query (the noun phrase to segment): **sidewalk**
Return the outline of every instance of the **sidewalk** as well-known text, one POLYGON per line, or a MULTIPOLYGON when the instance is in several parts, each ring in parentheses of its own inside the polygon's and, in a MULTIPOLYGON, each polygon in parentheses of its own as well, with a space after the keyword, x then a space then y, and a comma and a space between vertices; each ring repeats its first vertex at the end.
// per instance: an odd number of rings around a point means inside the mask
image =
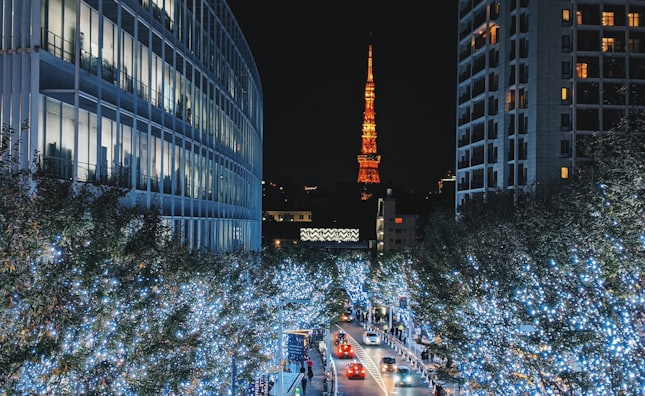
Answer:
POLYGON ((314 363, 313 368, 314 377, 313 377, 312 381, 307 383, 306 392, 300 396, 323 396, 323 393, 326 392, 324 388, 324 379, 325 379, 323 362, 319 352, 317 348, 309 348, 309 354, 314 363))

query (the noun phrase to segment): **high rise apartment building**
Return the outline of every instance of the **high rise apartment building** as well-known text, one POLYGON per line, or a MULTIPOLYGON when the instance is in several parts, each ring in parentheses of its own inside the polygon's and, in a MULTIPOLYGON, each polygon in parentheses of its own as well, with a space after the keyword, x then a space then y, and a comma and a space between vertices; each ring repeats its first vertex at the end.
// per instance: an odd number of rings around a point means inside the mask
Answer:
POLYGON ((645 103, 645 19, 645 2, 630 0, 459 0, 457 93, 456 208, 469 199, 480 199, 488 192, 500 190, 535 191, 568 178, 582 159, 582 149, 595 133, 611 130, 633 110, 642 110, 645 103))
POLYGON ((259 74, 247 43, 230 9, 224 0, 0 0, 0 120, 4 131, 17 146, 16 154, 24 168, 36 162, 49 176, 81 183, 93 183, 122 186, 131 190, 124 204, 161 207, 164 220, 193 248, 216 252, 259 249, 261 244, 263 98, 259 74))

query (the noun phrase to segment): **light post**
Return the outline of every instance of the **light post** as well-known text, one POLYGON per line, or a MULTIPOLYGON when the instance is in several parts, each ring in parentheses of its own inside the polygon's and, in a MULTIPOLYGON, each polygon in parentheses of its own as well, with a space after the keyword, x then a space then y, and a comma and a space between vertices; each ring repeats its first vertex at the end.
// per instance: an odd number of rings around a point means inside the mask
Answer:
POLYGON ((330 325, 328 322, 325 326, 325 373, 327 373, 331 371, 331 332, 330 325))
POLYGON ((284 367, 282 367, 282 356, 283 352, 282 348, 283 326, 283 308, 285 304, 290 303, 297 303, 308 304, 312 301, 309 299, 283 299, 280 301, 279 312, 279 327, 278 348, 278 354, 277 358, 280 371, 280 396, 284 396, 284 367))

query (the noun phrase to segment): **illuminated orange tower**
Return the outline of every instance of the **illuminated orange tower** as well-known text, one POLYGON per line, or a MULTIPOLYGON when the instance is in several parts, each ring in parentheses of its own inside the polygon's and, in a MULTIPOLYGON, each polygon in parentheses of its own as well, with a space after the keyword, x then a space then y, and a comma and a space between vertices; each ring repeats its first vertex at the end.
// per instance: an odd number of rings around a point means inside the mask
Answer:
POLYGON ((368 63, 367 80, 364 94, 365 98, 365 108, 362 129, 362 141, 361 152, 357 157, 359 165, 359 169, 357 182, 362 184, 363 188, 361 194, 361 200, 368 200, 373 194, 370 190, 370 185, 376 185, 380 184, 380 178, 378 168, 381 159, 377 152, 376 138, 377 140, 374 105, 375 97, 375 86, 373 77, 372 60, 372 46, 370 43, 368 51, 368 63))

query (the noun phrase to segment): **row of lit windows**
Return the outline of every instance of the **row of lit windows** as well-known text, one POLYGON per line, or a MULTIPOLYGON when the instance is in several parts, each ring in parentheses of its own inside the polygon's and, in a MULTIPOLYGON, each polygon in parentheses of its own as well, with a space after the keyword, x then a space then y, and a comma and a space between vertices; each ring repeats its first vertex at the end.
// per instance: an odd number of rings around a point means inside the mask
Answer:
POLYGON ((96 114, 80 109, 78 114, 78 140, 75 147, 74 118, 73 106, 48 98, 41 98, 40 144, 44 155, 41 161, 45 172, 59 178, 116 185, 171 194, 247 207, 251 204, 251 193, 244 172, 229 160, 199 146, 189 144, 186 148, 180 141, 173 144, 164 140, 159 136, 149 135, 147 131, 139 131, 128 125, 103 117, 99 118, 96 114))
MULTIPOLYGON (((598 50, 605 52, 623 51, 627 50, 632 53, 638 53, 642 52, 640 34, 632 35, 624 40, 626 46, 621 43, 617 37, 600 37, 598 50)), ((625 59, 611 59, 605 58, 603 62, 602 73, 604 77, 613 78, 625 78, 625 59)), ((599 130, 598 113, 591 113, 582 109, 578 115, 578 121, 584 122, 577 129, 584 130, 599 130)), ((517 170, 520 185, 526 181, 527 169, 521 164, 509 164, 507 182, 511 185, 515 184, 514 174, 517 170)), ((575 76, 580 79, 587 79, 590 74, 590 64, 586 60, 575 63, 575 76)), ((623 23, 615 18, 615 13, 610 11, 601 12, 600 22, 601 26, 613 26, 617 23, 623 23)), ((632 57, 630 61, 630 78, 644 78, 637 73, 641 69, 639 58, 632 57)), ((640 27, 640 12, 628 12, 625 25, 632 27, 640 27)), ((562 139, 561 144, 561 156, 567 158, 572 157, 570 139, 562 139)), ((571 89, 564 86, 561 91, 562 104, 567 105, 571 103, 571 89)), ((602 129, 608 129, 614 126, 614 119, 603 112, 602 123, 602 129)), ((461 178, 460 189, 465 190, 479 187, 473 187, 468 178, 469 173, 465 173, 465 178, 461 178)), ((519 98, 520 105, 522 96, 514 91, 510 91, 507 103, 515 104, 519 98)), ((571 78, 570 62, 563 62, 563 78, 571 78)), ((563 48, 569 53, 572 47, 569 36, 563 36, 563 48)), ((560 169, 560 178, 565 179, 569 177, 570 168, 563 165, 560 169)), ((571 131, 570 118, 568 114, 563 119, 563 131, 571 131)), ((570 22, 570 10, 563 10, 563 21, 570 22)), ((577 11, 577 24, 583 24, 583 11, 577 11)), ((594 78, 599 78, 597 59, 596 64, 592 65, 594 78)), ((605 84, 605 88, 609 91, 618 93, 610 86, 616 84, 605 84)), ((627 99, 623 98, 623 102, 612 100, 605 103, 624 104, 627 99)), ((593 41, 593 34, 583 39, 593 41)), ((581 86, 579 94, 583 94, 584 90, 581 86)), ((583 50, 591 50, 589 47, 583 50)), ((634 89, 639 89, 636 85, 634 89)))
MULTIPOLYGON (((247 119, 224 99, 222 91, 216 88, 215 83, 178 54, 175 58, 176 65, 165 62, 161 55, 155 52, 106 18, 101 19, 97 11, 82 2, 81 7, 80 45, 81 67, 111 83, 118 85, 125 91, 135 94, 198 129, 216 138, 218 142, 235 152, 248 162, 257 163, 260 156, 252 142, 257 142, 252 124, 256 119, 247 119), (232 121, 239 129, 221 127, 228 117, 233 117, 232 121)), ((73 47, 74 35, 75 11, 68 0, 49 0, 44 25, 50 30, 47 39, 51 42, 69 42, 73 47)), ((248 85, 244 88, 234 81, 235 72, 221 62, 222 68, 221 73, 229 77, 224 86, 231 95, 243 96, 242 92, 248 92, 248 85)), ((252 94, 247 96, 249 114, 259 115, 260 107, 251 104, 256 100, 252 94)), ((153 43, 159 42, 158 47, 166 48, 166 60, 173 49, 162 44, 164 39, 151 32, 153 43)), ((66 56, 70 51, 52 52, 71 62, 66 56)), ((135 18, 132 23, 140 23, 135 18)), ((143 37, 146 42, 150 37, 143 37)))
MULTIPOLYGON (((601 14, 601 26, 615 26, 615 13, 611 11, 603 11, 601 14)), ((640 27, 640 13, 636 12, 628 12, 627 15, 627 26, 632 27, 640 27)), ((571 22, 571 9, 562 9, 562 21, 564 25, 569 25, 571 22)), ((583 24, 583 11, 576 11, 576 22, 578 26, 583 24)))
POLYGON ((175 217, 165 222, 170 225, 177 235, 182 236, 184 241, 188 243, 188 247, 192 249, 202 249, 220 252, 231 252, 245 247, 254 248, 251 237, 256 231, 252 228, 261 228, 261 224, 255 222, 242 219, 214 218, 180 218, 175 217))

